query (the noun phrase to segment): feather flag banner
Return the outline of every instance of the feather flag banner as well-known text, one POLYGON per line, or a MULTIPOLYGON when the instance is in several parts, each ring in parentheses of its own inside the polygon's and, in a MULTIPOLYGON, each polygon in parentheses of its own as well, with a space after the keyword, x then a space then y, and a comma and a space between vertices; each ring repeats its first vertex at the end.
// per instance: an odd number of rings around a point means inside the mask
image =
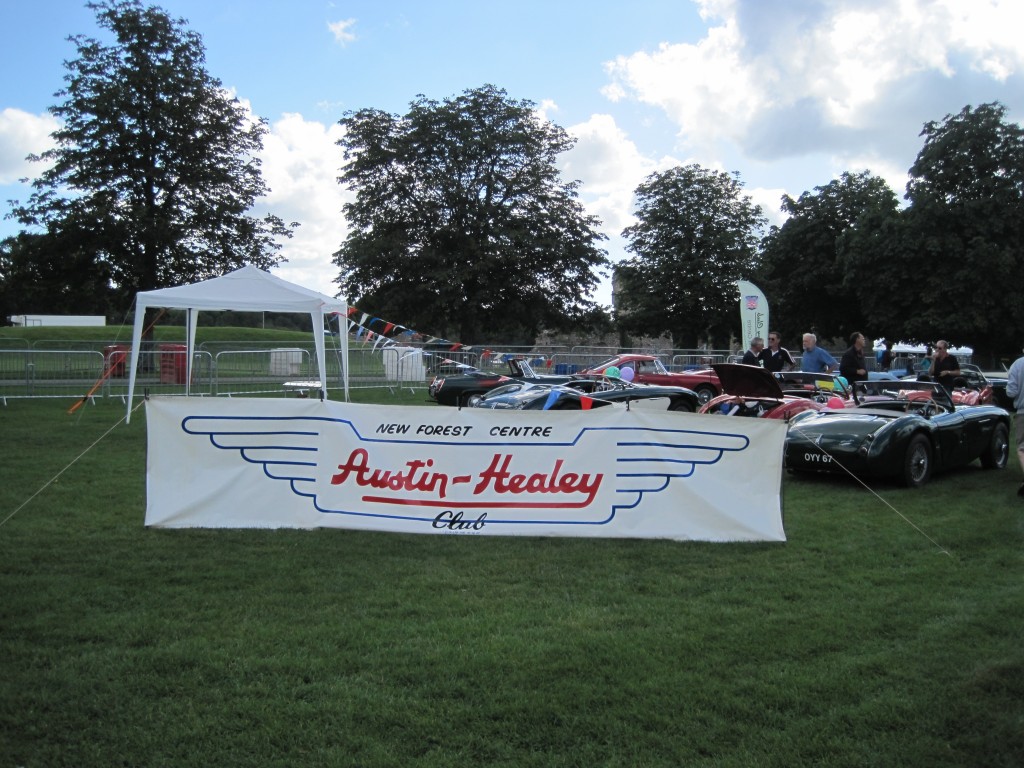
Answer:
POLYGON ((744 350, 750 349, 752 339, 756 337, 766 338, 769 330, 769 312, 767 300, 760 288, 747 281, 740 280, 735 283, 739 291, 740 297, 741 335, 744 350))

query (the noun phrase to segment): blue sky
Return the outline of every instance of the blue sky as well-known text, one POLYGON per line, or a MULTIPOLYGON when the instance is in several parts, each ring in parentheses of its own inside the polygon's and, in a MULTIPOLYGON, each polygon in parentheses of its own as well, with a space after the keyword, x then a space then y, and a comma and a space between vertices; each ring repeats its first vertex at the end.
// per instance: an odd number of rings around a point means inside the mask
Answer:
MULTIPOLYGON (((522 0, 516 3, 452 0, 382 0, 359 2, 304 0, 166 0, 156 4, 203 36, 209 71, 271 125, 262 161, 272 193, 260 206, 303 225, 285 246, 281 276, 327 293, 336 293, 331 255, 347 234, 340 210, 348 195, 335 181, 342 163, 337 122, 346 110, 374 107, 402 115, 418 93, 438 100, 490 82, 536 104, 540 112, 578 137, 577 147, 560 159, 565 178, 582 180, 581 202, 603 221, 613 261, 625 255, 619 232, 631 222, 632 190, 651 172, 690 162, 739 174, 749 193, 773 222, 780 223, 779 198, 822 186, 843 172, 868 169, 886 178, 900 196, 918 149, 922 124, 973 105, 999 99, 1015 121, 1024 117, 1024 3, 1014 0, 522 0)), ((69 34, 101 35, 85 2, 66 0, 0 0, 0 205, 29 196, 18 178, 37 175, 40 168, 23 162, 27 154, 44 150, 54 125, 46 111, 63 82, 63 61, 74 56, 69 34)), ((605 282, 594 298, 609 304, 610 288, 605 282)), ((13 222, 1 221, 0 237, 17 231, 13 222)))

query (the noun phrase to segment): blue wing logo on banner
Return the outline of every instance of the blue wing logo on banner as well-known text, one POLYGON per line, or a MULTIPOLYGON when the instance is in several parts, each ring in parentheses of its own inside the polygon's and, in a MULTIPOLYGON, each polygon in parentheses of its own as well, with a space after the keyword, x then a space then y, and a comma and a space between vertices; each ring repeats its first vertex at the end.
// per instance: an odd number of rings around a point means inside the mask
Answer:
POLYGON ((187 416, 180 423, 185 434, 207 438, 218 450, 235 451, 244 462, 261 466, 266 478, 289 483, 294 495, 309 498, 320 513, 434 522, 439 508, 487 512, 487 524, 605 525, 619 512, 639 508, 647 496, 663 492, 674 482, 692 477, 700 467, 718 464, 727 454, 748 450, 749 436, 713 431, 640 427, 578 427, 563 440, 550 440, 549 428, 536 427, 486 440, 467 440, 473 426, 394 425, 395 436, 366 435, 349 419, 325 417, 187 416), (611 441, 613 452, 602 448, 611 441), (529 461, 519 455, 529 451, 529 461))

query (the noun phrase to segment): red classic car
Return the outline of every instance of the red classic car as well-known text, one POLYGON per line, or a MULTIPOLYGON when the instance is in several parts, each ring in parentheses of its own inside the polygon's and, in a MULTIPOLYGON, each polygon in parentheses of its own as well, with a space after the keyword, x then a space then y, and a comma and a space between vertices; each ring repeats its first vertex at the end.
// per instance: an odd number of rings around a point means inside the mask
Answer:
POLYGON ((703 405, 697 413, 732 415, 788 420, 796 414, 808 410, 819 411, 831 408, 845 409, 846 401, 833 389, 834 383, 830 380, 824 388, 803 382, 783 381, 780 374, 774 374, 760 367, 740 364, 716 364, 714 368, 727 394, 719 395, 703 405))
POLYGON ((634 383, 682 387, 695 391, 701 404, 705 403, 722 392, 721 382, 715 372, 710 368, 680 372, 669 371, 658 357, 653 355, 635 354, 621 354, 579 372, 580 376, 604 375, 607 368, 616 367, 621 371, 630 367, 633 371, 632 380, 634 383))

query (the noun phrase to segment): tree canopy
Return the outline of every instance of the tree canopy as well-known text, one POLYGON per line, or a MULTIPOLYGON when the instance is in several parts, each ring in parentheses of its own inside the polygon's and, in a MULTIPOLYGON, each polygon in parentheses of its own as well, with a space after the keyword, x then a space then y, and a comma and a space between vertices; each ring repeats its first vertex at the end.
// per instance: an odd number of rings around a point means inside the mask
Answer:
POLYGON ((676 346, 696 347, 704 339, 726 343, 737 326, 735 281, 756 273, 760 238, 766 221, 759 206, 743 193, 739 175, 709 170, 694 164, 652 174, 637 188, 637 223, 623 231, 632 255, 616 268, 616 304, 618 321, 625 331, 655 335, 670 331, 676 346))
POLYGON ((846 336, 870 325, 864 315, 859 290, 848 280, 848 269, 841 248, 844 238, 857 228, 865 225, 869 214, 873 216, 871 231, 887 217, 896 215, 898 202, 895 194, 884 180, 865 171, 860 173, 848 173, 795 199, 787 195, 782 198, 782 209, 789 217, 781 227, 773 227, 765 239, 762 255, 762 268, 757 282, 769 298, 773 325, 780 329, 785 338, 797 338, 809 330, 824 339, 846 336))
POLYGON ((279 262, 277 238, 291 232, 276 215, 257 219, 246 213, 266 190, 258 157, 267 128, 264 121, 253 118, 205 69, 205 52, 200 36, 156 7, 145 7, 137 0, 108 0, 87 5, 114 40, 108 43, 81 35, 71 36, 78 57, 66 63, 66 87, 55 95, 63 101, 49 109, 62 123, 52 135, 56 147, 34 158, 50 165, 35 181, 28 204, 15 206, 11 214, 27 227, 38 228, 49 242, 34 244, 51 259, 60 259, 58 249, 70 242, 80 246, 66 255, 70 277, 79 272, 104 276, 121 300, 139 291, 207 278, 248 263, 266 268, 279 262))
POLYGON ((487 85, 441 101, 419 96, 403 117, 370 108, 348 113, 340 122, 346 131, 339 143, 346 152, 341 181, 355 191, 355 200, 344 207, 351 231, 335 256, 342 292, 363 308, 470 344, 483 339, 512 343, 531 342, 540 329, 561 329, 591 314, 596 306, 589 298, 607 261, 595 218, 586 214, 577 199, 578 182, 563 182, 554 161, 575 143, 562 128, 538 118, 533 102, 510 99, 504 90, 487 85))
POLYGON ((982 354, 1019 350, 1024 333, 1024 296, 1013 283, 1024 270, 1024 129, 1006 119, 1006 108, 999 104, 984 104, 924 125, 925 142, 911 169, 906 195, 910 205, 897 216, 867 221, 848 237, 848 280, 856 285, 863 310, 883 335, 925 341, 945 338, 956 344, 970 345, 982 354))

